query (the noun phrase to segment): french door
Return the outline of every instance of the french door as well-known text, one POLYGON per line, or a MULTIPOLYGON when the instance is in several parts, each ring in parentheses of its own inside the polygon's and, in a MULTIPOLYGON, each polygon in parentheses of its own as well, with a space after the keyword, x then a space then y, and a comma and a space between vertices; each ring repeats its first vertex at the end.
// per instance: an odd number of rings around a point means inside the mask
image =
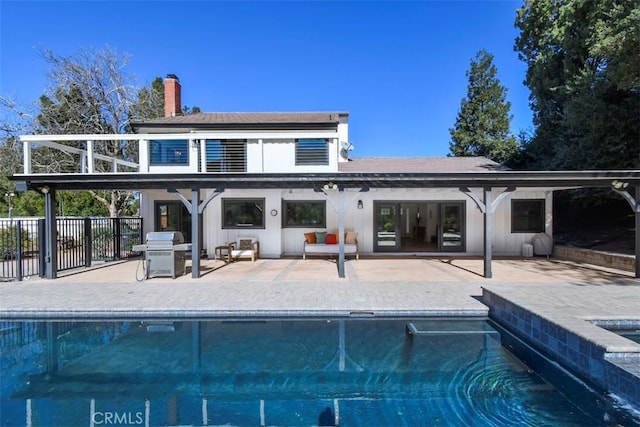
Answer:
POLYGON ((400 248, 401 240, 399 230, 399 204, 395 203, 378 202, 374 202, 375 227, 374 246, 374 251, 398 251, 400 248))
POLYGON ((440 204, 439 227, 438 225, 439 233, 438 239, 439 247, 439 251, 445 252, 464 251, 465 245, 465 241, 464 226, 465 222, 464 213, 464 202, 444 202, 440 204))
POLYGON ((182 202, 176 201, 155 201, 155 231, 179 231, 183 233, 184 238, 186 243, 191 243, 191 216, 182 202))
POLYGON ((417 201, 374 201, 374 252, 460 252, 465 250, 465 202, 417 201))

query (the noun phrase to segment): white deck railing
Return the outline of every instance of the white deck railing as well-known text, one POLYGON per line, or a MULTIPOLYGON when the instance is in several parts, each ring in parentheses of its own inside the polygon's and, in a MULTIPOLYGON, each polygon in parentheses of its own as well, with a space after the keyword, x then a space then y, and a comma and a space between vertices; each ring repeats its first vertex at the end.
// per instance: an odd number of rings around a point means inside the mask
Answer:
POLYGON ((78 163, 76 171, 67 173, 186 173, 203 172, 207 173, 252 172, 330 172, 337 171, 338 151, 338 133, 333 130, 313 130, 235 131, 232 130, 152 134, 22 135, 20 139, 23 144, 23 174, 28 175, 40 173, 33 168, 33 151, 43 147, 47 147, 76 156, 78 163), (152 165, 149 143, 152 140, 189 140, 187 149, 188 161, 180 164, 152 165), (325 139, 331 142, 328 164, 320 165, 306 164, 295 157, 295 139, 325 139), (120 144, 131 142, 137 144, 132 152, 137 153, 137 160, 119 158, 98 153, 96 149, 99 143, 116 142, 120 144), (226 152, 217 152, 212 145, 207 153, 206 144, 200 142, 209 140, 225 140, 226 152), (96 167, 101 161, 111 164, 110 171, 96 167), (229 164, 222 168, 214 164, 217 158, 223 159, 229 164), (283 142, 290 142, 290 148, 282 151, 283 142), (270 151, 265 149, 268 142, 272 142, 270 151), (207 165, 207 154, 212 158, 207 165), (67 144, 73 141, 75 146, 67 144))

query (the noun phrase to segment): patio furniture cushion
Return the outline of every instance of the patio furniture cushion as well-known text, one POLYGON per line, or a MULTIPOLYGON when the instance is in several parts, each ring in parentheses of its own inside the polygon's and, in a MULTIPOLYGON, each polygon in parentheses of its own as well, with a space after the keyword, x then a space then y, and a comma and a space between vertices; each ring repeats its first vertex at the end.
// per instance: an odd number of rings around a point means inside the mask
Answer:
POLYGON ((348 244, 356 244, 357 242, 357 233, 352 231, 349 231, 345 232, 345 243, 348 244))
POLYGON ((315 244, 316 242, 316 233, 314 232, 307 232, 309 233, 304 233, 305 238, 308 243, 315 244))
POLYGON ((316 243, 326 243, 326 232, 316 232, 316 243))
POLYGON ((337 244, 337 235, 331 233, 326 235, 325 243, 328 244, 337 244))
POLYGON ((242 237, 238 238, 236 242, 232 242, 229 246, 229 254, 230 260, 234 260, 242 258, 249 258, 254 262, 259 256, 259 243, 257 238, 249 237, 242 237))
MULTIPOLYGON (((320 244, 316 239, 316 243, 310 243, 309 235, 308 237, 306 232, 303 251, 303 260, 306 259, 306 254, 321 255, 338 255, 340 247, 338 243, 337 234, 330 233, 334 236, 329 238, 329 242, 325 241, 320 244), (335 238, 335 243, 328 243, 334 240, 335 238)), ((345 255, 355 255, 357 261, 359 257, 357 242, 357 233, 353 232, 346 232, 345 237, 344 251, 345 255), (347 233, 351 233, 352 243, 347 242, 347 233)))
POLYGON ((252 239, 239 239, 239 249, 242 250, 251 250, 252 248, 252 239))

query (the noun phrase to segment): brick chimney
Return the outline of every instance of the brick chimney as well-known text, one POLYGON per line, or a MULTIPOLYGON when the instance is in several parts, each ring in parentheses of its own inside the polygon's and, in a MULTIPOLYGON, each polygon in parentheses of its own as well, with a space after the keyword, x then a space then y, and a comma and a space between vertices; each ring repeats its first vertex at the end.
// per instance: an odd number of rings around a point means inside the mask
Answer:
POLYGON ((174 74, 168 74, 165 79, 164 86, 165 117, 171 117, 183 114, 182 113, 181 104, 181 86, 178 77, 174 74))

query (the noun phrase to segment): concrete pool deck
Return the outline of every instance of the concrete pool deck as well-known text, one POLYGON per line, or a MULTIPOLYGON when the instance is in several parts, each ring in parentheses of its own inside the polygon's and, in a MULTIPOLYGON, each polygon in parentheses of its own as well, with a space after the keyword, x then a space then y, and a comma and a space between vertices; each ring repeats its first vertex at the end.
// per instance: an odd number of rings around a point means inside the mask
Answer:
POLYGON ((0 282, 0 318, 105 317, 149 317, 170 315, 174 317, 283 316, 344 316, 353 315, 406 316, 469 315, 486 316, 489 308, 479 301, 484 286, 495 292, 517 293, 527 305, 568 313, 578 317, 622 318, 640 320, 640 281, 627 272, 541 258, 514 258, 493 260, 493 279, 482 278, 483 260, 478 258, 416 258, 366 258, 346 261, 346 278, 338 279, 335 262, 324 259, 264 259, 226 264, 219 260, 202 260, 201 278, 192 278, 189 274, 176 278, 152 278, 145 281, 136 281, 142 274, 139 260, 110 264, 72 274, 67 273, 54 280, 34 278, 20 282, 0 282))

